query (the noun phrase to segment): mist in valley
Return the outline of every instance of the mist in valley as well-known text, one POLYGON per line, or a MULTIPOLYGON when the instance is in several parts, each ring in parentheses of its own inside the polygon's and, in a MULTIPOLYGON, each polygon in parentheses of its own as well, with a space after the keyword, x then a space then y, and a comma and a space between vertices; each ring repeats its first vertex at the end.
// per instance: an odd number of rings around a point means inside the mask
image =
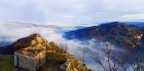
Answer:
MULTIPOLYGON (((93 39, 85 41, 80 41, 75 39, 71 40, 68 40, 63 37, 62 36, 64 32, 74 30, 79 28, 76 26, 48 26, 47 24, 47 27, 39 26, 34 26, 31 24, 22 23, 4 22, 0 22, 0 32, 1 40, 4 36, 5 38, 5 42, 11 42, 11 43, 15 41, 20 38, 22 38, 34 33, 37 33, 41 35, 45 38, 50 42, 52 41, 56 43, 57 45, 62 44, 67 45, 68 47, 68 52, 69 52, 77 57, 87 65, 91 70, 96 71, 99 69, 99 70, 103 70, 103 67, 97 61, 96 57, 100 58, 99 59, 105 67, 108 67, 108 64, 107 59, 108 59, 106 54, 107 50, 107 46, 109 46, 110 47, 112 51, 112 55, 119 57, 122 55, 128 55, 129 53, 125 50, 120 47, 111 44, 107 41, 104 42, 99 40, 93 39)), ((113 63, 113 59, 112 61, 109 63, 113 63)), ((133 69, 130 67, 129 65, 129 69, 133 69)), ((80 26, 83 27, 87 27, 85 26, 80 26)))

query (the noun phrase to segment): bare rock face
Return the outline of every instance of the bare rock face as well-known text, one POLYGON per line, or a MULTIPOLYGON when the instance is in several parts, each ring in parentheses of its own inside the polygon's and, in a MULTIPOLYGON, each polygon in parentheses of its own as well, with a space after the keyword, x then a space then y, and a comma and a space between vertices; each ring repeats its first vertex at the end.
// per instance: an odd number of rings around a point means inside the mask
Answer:
POLYGON ((12 48, 17 49, 24 48, 30 46, 44 45, 48 45, 50 43, 40 35, 38 34, 34 34, 30 35, 30 36, 19 39, 11 45, 14 47, 12 48))
POLYGON ((67 66, 66 71, 91 71, 86 67, 87 66, 83 63, 73 55, 72 54, 68 54, 68 62, 67 66))

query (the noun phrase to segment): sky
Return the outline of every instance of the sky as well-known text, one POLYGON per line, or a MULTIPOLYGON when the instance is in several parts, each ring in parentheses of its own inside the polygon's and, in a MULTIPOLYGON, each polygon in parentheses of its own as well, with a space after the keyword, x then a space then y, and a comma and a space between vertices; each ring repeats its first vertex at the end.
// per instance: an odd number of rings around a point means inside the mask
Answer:
MULTIPOLYGON (((52 25, 67 26, 72 25, 91 24, 95 24, 103 22, 118 21, 125 21, 129 22, 133 21, 140 22, 144 22, 144 0, 0 0, 0 20, 9 21, 29 22, 31 23, 46 25, 52 25)), ((63 29, 53 29, 49 27, 48 28, 38 27, 32 27, 34 26, 26 27, 30 25, 26 24, 25 25, 18 23, 10 23, 4 22, 4 23, 0 21, 0 33, 7 37, 7 40, 11 40, 10 39, 14 41, 22 37, 24 37, 35 32, 40 34, 42 35, 50 41, 58 42, 62 42, 68 44, 71 46, 69 51, 72 53, 76 55, 78 54, 82 54, 77 47, 81 46, 82 45, 78 44, 78 41, 72 40, 69 41, 62 38, 61 33, 56 33, 58 32, 54 30, 58 30, 59 31, 63 29), (11 29, 11 32, 9 32, 9 29, 11 29)), ((94 44, 90 42, 91 44, 87 46, 83 47, 80 48, 84 48, 82 49, 89 47, 91 51, 96 52, 100 52, 100 54, 104 52, 98 49, 102 47, 103 47, 103 42, 99 42, 94 44), (93 48, 94 45, 99 46, 99 48, 93 48)), ((87 55, 88 56, 92 56, 92 52, 91 54, 87 55)), ((91 67, 94 68, 96 67, 92 65, 91 67)), ((82 57, 76 56, 80 58, 82 57)), ((91 58, 89 62, 92 60, 91 58)), ((91 57, 86 57, 89 58, 91 57)))
POLYGON ((143 22, 144 20, 144 8, 143 10, 144 4, 144 0, 0 0, 0 20, 5 20, 22 21, 33 22, 38 24, 55 25, 73 25, 90 24, 94 24, 103 22, 120 21, 126 21, 130 22, 132 21, 139 22, 143 22))

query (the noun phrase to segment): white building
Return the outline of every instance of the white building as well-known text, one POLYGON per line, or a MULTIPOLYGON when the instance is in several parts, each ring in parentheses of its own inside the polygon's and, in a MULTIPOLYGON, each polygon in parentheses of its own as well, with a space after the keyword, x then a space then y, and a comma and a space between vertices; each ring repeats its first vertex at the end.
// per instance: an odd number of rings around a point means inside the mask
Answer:
POLYGON ((26 48, 25 48, 15 51, 14 56, 14 65, 17 67, 32 71, 36 71, 39 67, 45 63, 45 61, 46 51, 44 47, 28 47, 26 48))

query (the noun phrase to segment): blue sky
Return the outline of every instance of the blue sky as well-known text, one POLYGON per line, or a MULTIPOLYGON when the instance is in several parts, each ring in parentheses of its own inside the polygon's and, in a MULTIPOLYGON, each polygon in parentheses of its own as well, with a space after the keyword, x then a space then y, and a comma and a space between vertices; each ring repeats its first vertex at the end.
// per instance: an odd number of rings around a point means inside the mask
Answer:
POLYGON ((0 20, 10 20, 23 21, 34 22, 39 24, 56 25, 71 25, 88 24, 92 24, 101 22, 120 21, 144 21, 144 0, 0 0, 0 20))

